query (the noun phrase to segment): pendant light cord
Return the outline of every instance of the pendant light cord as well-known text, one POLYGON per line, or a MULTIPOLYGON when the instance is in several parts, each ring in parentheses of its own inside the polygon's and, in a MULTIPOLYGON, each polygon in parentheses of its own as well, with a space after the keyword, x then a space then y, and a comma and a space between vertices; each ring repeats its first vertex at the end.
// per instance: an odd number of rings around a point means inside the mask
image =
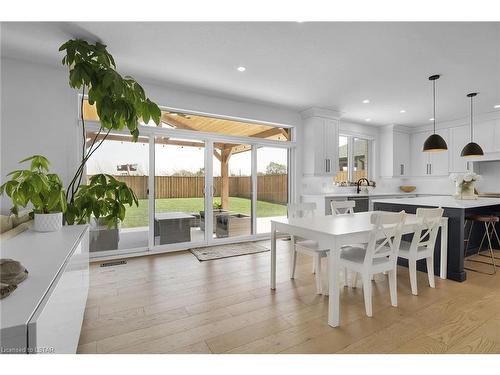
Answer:
POLYGON ((473 96, 471 96, 470 99, 470 125, 471 129, 470 130, 471 138, 471 142, 473 142, 473 96))
POLYGON ((435 84, 435 80, 431 81, 433 82, 433 121, 434 135, 436 132, 436 95, 435 84))

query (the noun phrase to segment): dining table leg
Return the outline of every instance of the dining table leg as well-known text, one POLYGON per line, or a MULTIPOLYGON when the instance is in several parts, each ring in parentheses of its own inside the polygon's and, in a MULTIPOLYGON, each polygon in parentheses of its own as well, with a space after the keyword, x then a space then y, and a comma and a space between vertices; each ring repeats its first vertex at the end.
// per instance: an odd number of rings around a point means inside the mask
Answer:
POLYGON ((276 289, 276 229, 274 223, 272 223, 271 226, 271 289, 276 289))
POLYGON ((448 243, 448 221, 447 217, 442 219, 441 232, 441 242, 440 265, 440 278, 445 279, 447 278, 447 265, 448 243))
POLYGON ((329 297, 328 320, 328 324, 333 327, 339 326, 340 322, 340 296, 339 273, 339 269, 340 251, 335 247, 337 246, 332 246, 328 256, 328 267, 329 289, 329 297))

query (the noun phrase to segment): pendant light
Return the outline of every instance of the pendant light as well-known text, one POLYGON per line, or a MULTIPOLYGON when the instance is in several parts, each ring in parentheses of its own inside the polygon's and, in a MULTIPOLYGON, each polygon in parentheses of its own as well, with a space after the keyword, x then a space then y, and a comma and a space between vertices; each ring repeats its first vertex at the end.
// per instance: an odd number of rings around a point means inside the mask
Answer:
POLYGON ((461 153, 461 157, 469 157, 480 156, 484 155, 482 148, 478 144, 473 141, 473 99, 478 93, 470 93, 466 96, 470 98, 470 142, 466 145, 464 147, 461 153))
POLYGON ((423 152, 439 152, 447 150, 447 145, 444 139, 440 135, 436 134, 436 96, 435 81, 440 78, 440 75, 433 75, 428 78, 433 84, 433 130, 433 134, 426 139, 423 146, 423 152))

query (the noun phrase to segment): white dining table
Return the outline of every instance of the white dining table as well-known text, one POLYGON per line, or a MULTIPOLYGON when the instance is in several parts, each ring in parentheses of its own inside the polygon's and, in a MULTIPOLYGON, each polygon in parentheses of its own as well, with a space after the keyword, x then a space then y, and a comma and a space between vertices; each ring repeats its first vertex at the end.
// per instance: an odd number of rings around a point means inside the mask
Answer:
MULTIPOLYGON (((374 211, 343 215, 331 215, 302 218, 281 218, 271 220, 271 289, 276 289, 276 236, 278 232, 317 241, 320 248, 330 249, 328 257, 329 308, 328 313, 328 324, 334 328, 340 325, 340 295, 339 268, 340 250, 342 246, 358 243, 367 243, 369 235, 373 228, 370 219, 374 211)), ((441 235, 440 278, 446 279, 447 271, 448 231, 448 218, 444 217, 440 221, 441 235)), ((402 234, 410 234, 415 232, 419 221, 415 214, 407 214, 402 234)))

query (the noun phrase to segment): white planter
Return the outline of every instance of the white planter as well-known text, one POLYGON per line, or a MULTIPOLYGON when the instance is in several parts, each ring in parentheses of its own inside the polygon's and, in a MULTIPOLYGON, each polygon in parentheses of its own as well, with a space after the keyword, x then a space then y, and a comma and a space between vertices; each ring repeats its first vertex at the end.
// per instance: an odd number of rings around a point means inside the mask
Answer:
POLYGON ((60 230, 62 228, 63 216, 61 212, 57 213, 41 214, 34 213, 34 230, 40 232, 52 232, 60 230))

